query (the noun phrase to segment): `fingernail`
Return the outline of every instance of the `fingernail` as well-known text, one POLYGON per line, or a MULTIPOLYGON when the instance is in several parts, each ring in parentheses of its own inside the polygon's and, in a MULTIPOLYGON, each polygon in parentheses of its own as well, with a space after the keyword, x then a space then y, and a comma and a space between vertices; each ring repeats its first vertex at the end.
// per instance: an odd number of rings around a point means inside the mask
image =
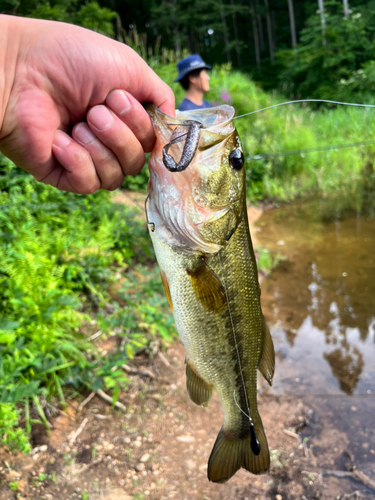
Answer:
POLYGON ((88 116, 90 123, 99 130, 103 131, 109 128, 113 121, 113 116, 108 109, 104 106, 100 105, 101 106, 97 106, 91 110, 88 116))
POLYGON ((80 142, 84 144, 88 144, 92 142, 95 138, 95 136, 91 131, 88 126, 82 123, 79 123, 74 129, 74 138, 76 139, 80 142))
POLYGON ((63 132, 59 130, 56 130, 55 135, 53 140, 53 144, 58 147, 63 148, 69 145, 71 141, 71 139, 68 135, 63 132))
POLYGON ((120 90, 115 90, 110 93, 107 98, 107 102, 109 106, 116 114, 120 116, 126 114, 130 110, 131 106, 130 102, 124 91, 120 90))

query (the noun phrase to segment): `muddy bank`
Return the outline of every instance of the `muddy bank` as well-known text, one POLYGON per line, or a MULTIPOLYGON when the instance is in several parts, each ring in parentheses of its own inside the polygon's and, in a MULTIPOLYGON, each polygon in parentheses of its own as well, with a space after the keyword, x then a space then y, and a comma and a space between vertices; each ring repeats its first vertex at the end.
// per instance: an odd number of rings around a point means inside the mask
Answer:
MULTIPOLYGON (((362 483, 346 478, 323 476, 323 459, 321 451, 316 453, 313 439, 302 438, 308 431, 314 433, 316 418, 314 409, 300 399, 290 396, 259 396, 259 407, 271 450, 272 464, 268 474, 256 477, 242 470, 225 485, 209 484, 206 475, 207 459, 222 423, 222 414, 218 399, 214 398, 208 408, 197 407, 188 398, 185 386, 184 348, 177 340, 165 354, 150 361, 142 357, 137 357, 132 366, 137 370, 147 368, 151 377, 133 374, 131 389, 120 397, 126 407, 125 411, 113 411, 96 396, 79 412, 79 405, 84 399, 70 402, 67 415, 60 413, 51 420, 53 428, 49 439, 42 427, 34 427, 34 453, 26 457, 2 450, 0 498, 6 500, 19 498, 64 500, 71 499, 109 500, 152 499, 199 500, 203 498, 212 500, 316 499, 348 498, 343 496, 361 489, 362 498, 371 498, 371 491, 362 483), (18 483, 17 491, 10 491, 9 483, 18 483), (74 433, 86 422, 80 434, 73 441, 74 433)), ((319 440, 330 446, 334 441, 338 454, 345 455, 347 442, 335 433, 333 427, 323 426, 319 440)), ((325 462, 333 469, 338 464, 325 462)), ((327 458, 327 450, 322 454, 327 458)))

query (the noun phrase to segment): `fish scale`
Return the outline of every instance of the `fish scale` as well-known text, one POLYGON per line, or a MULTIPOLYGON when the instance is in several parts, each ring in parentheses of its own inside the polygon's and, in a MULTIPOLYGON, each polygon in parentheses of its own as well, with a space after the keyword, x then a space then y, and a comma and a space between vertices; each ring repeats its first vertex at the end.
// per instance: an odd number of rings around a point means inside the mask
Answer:
POLYGON ((248 226, 245 192, 245 171, 242 163, 243 155, 239 139, 232 122, 234 111, 229 105, 184 114, 176 119, 169 118, 151 105, 147 109, 153 123, 157 140, 149 162, 150 176, 147 217, 165 291, 172 308, 178 333, 186 351, 187 390, 192 401, 203 406, 208 406, 213 390, 217 392, 224 414, 224 422, 214 445, 208 464, 208 479, 215 482, 225 482, 242 467, 256 474, 266 472, 270 463, 268 446, 257 407, 257 368, 271 384, 274 370, 274 353, 273 344, 261 310, 257 268, 248 226), (168 143, 179 120, 186 127, 189 119, 202 123, 198 144, 168 143), (170 171, 161 160, 166 145, 176 165, 180 155, 192 150, 192 157, 184 160, 189 165, 182 171, 170 171))

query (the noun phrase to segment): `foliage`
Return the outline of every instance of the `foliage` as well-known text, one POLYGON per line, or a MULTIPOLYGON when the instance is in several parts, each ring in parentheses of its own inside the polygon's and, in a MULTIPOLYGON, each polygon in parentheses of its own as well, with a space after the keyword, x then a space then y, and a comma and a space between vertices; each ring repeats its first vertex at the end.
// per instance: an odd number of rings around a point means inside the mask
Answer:
POLYGON ((102 34, 113 38, 115 34, 114 25, 114 21, 118 15, 114 11, 106 7, 102 6, 96 1, 85 2, 85 3, 74 0, 53 0, 49 1, 23 0, 0 0, 0 12, 16 13, 20 15, 28 17, 72 23, 92 30, 102 34))
POLYGON ((274 270, 283 258, 280 253, 273 254, 270 250, 266 248, 261 246, 256 247, 257 262, 258 270, 266 275, 267 275, 273 270, 274 270))
POLYGON ((301 32, 299 46, 294 50, 279 51, 277 55, 280 64, 283 69, 279 72, 279 81, 284 92, 295 96, 322 99, 373 102, 373 96, 375 88, 375 74, 373 57, 375 46, 373 35, 375 24, 375 1, 369 2, 364 8, 351 10, 349 15, 346 19, 342 13, 342 2, 331 1, 324 3, 325 23, 325 30, 323 31, 319 11, 307 20, 306 26, 301 32))
POLYGON ((6 446, 9 450, 18 449, 24 452, 28 452, 31 448, 26 434, 24 430, 18 426, 20 411, 16 410, 14 404, 8 403, 0 403, 0 446, 6 446))
POLYGON ((112 391, 113 397, 117 397, 121 387, 125 387, 127 380, 121 367, 140 347, 144 347, 157 335, 167 340, 171 338, 173 326, 170 316, 162 312, 168 307, 160 282, 154 279, 139 289, 138 282, 145 266, 154 259, 144 222, 125 205, 112 203, 108 192, 99 192, 94 195, 82 196, 60 192, 51 187, 36 183, 29 175, 23 173, 2 156, 0 162, 0 301, 0 400, 2 404, 25 404, 27 429, 35 419, 28 408, 31 400, 34 413, 45 422, 44 406, 50 402, 65 404, 65 393, 71 388, 103 388, 112 391), (117 335, 122 347, 104 358, 83 332, 91 333, 94 324, 106 335, 117 335), (113 301, 112 309, 106 310, 115 283, 120 303, 113 301), (136 296, 125 292, 130 289, 137 290, 136 296))

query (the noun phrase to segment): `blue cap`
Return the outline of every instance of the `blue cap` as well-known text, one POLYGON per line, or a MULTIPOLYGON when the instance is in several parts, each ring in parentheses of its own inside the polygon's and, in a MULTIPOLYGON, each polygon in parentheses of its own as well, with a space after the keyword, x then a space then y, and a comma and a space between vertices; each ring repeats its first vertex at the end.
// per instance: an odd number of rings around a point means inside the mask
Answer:
POLYGON ((177 68, 179 73, 177 78, 173 81, 177 82, 187 75, 192 71, 199 69, 211 69, 212 67, 204 62, 200 55, 196 54, 193 54, 183 59, 177 63, 177 68))

